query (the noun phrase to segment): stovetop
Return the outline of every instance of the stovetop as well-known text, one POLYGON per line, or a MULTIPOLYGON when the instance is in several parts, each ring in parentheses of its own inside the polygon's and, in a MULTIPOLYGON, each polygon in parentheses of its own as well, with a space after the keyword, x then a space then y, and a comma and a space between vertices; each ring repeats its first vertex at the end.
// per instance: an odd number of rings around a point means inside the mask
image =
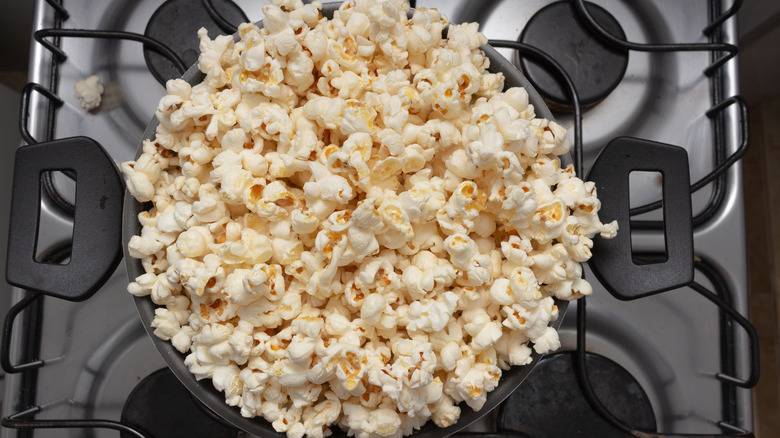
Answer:
MULTIPOLYGON (((586 267, 586 275, 595 287, 588 301, 588 349, 622 366, 646 392, 658 431, 680 433, 723 433, 722 421, 752 431, 751 391, 727 386, 715 377, 730 360, 737 376, 745 376, 750 368, 748 338, 724 319, 719 309, 689 287, 625 303, 612 297, 586 267)), ((41 297, 39 358, 46 362, 34 378, 7 374, 2 417, 24 410, 32 400, 40 409, 35 419, 120 419, 125 402, 138 383, 165 365, 142 327, 130 295, 126 292, 127 274, 122 264, 102 289, 87 301, 76 303, 41 297)), ((697 181, 715 168, 715 162, 739 149, 741 136, 737 104, 710 118, 706 112, 718 102, 738 94, 736 63, 730 60, 711 77, 701 73, 718 57, 709 51, 653 53, 630 51, 624 78, 604 100, 583 112, 583 158, 588 170, 604 146, 616 136, 633 136, 685 147, 690 157, 691 181, 697 181)), ((61 38, 60 46, 68 58, 60 63, 42 45, 34 43, 29 80, 55 92, 65 104, 50 112, 47 98, 32 92, 28 128, 37 140, 84 135, 99 141, 118 163, 132 159, 164 88, 148 70, 139 42, 99 39, 61 38), (103 107, 93 112, 84 111, 72 91, 75 83, 93 74, 100 75, 105 87, 103 107)), ((720 190, 709 184, 693 196, 693 215, 700 218, 693 234, 698 266, 696 281, 711 289, 725 288, 724 295, 740 313, 748 313, 741 166, 730 166, 720 190)), ((616 18, 629 41, 640 43, 709 42, 702 31, 713 17, 729 8, 730 2, 691 0, 685 2, 593 0, 616 18)), ((512 0, 488 2, 421 0, 418 5, 438 8, 454 22, 477 21, 488 39, 516 40, 532 16, 550 1, 512 0)), ((122 1, 74 0, 66 4, 70 16, 60 24, 62 28, 122 30, 141 33, 162 0, 122 1)), ((44 197, 40 217, 39 254, 53 253, 70 239, 72 226, 70 218, 44 197)), ((659 199, 660 178, 638 173, 631 181, 631 204, 636 207, 659 199)), ((661 229, 638 229, 631 233, 635 253, 662 253, 666 247, 661 229)), ((576 350, 576 306, 573 302, 560 330, 562 350, 576 350)), ((34 29, 57 27, 55 10, 45 1, 37 1, 34 29)), ((11 358, 20 358, 29 346, 21 327, 12 337, 11 358)), ((262 19, 262 1, 235 1, 252 21, 262 19)), ((722 41, 736 43, 735 20, 731 19, 720 25, 722 41)), ((34 431, 34 436, 85 436, 84 430, 41 430, 34 431)), ((61 175, 54 182, 66 199, 73 197, 72 181, 61 175)), ((467 430, 474 432, 491 430, 496 417, 489 415, 467 430)), ((555 112, 556 120, 572 132, 574 116, 555 112)), ((116 432, 95 428, 89 436, 116 436, 116 432)), ((507 59, 517 59, 512 49, 498 49, 507 59)), ((22 436, 13 429, 3 429, 2 437, 22 436)), ((22 300, 26 292, 15 289, 13 302, 22 300)), ((660 219, 658 210, 637 219, 660 219)))

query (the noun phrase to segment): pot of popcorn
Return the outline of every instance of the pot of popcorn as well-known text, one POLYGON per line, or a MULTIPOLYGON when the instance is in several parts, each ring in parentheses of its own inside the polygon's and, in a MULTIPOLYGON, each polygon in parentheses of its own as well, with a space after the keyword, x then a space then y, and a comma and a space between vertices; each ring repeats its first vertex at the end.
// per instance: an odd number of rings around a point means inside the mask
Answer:
POLYGON ((211 37, 201 30, 200 59, 182 78, 169 81, 134 161, 121 164, 127 188, 124 207, 124 247, 132 293, 145 326, 172 371, 203 404, 231 424, 257 436, 320 437, 331 434, 367 437, 451 435, 490 411, 518 387, 542 355, 561 346, 556 331, 568 301, 592 293, 579 264, 590 259, 594 236, 614 237, 618 226, 601 222, 594 184, 577 178, 570 161, 566 133, 520 73, 485 42, 476 23, 453 25, 435 10, 419 8, 410 15, 405 2, 365 0, 338 5, 279 1, 265 7, 263 23, 240 25, 237 35, 211 37))

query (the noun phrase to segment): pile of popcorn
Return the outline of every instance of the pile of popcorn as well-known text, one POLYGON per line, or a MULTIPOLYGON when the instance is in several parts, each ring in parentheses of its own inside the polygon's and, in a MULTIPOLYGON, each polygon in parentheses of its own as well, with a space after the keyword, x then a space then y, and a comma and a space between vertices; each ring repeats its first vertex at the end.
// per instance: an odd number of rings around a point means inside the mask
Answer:
POLYGON ((593 235, 615 236, 617 224, 601 224, 595 186, 576 177, 572 165, 562 169, 556 156, 569 151, 565 128, 536 116, 524 88, 503 89, 503 74, 487 72, 489 62, 479 48, 487 42, 475 23, 452 25, 435 9, 418 8, 408 20, 409 4, 402 0, 349 0, 328 20, 323 18, 319 1, 277 0, 264 8, 263 29, 249 23, 239 26, 240 41, 221 35, 212 40, 201 28, 199 68, 207 77, 197 86, 171 79, 155 113, 159 123, 154 140, 145 141, 140 158, 121 164, 130 193, 150 208, 138 215, 143 231, 129 241, 129 255, 141 259, 145 272, 127 287, 134 296, 149 296, 156 305, 155 334, 186 354, 185 364, 198 379, 208 378, 245 417, 261 416, 290 438, 328 436, 333 424, 360 438, 407 436, 430 420, 444 428, 458 421, 462 402, 479 411, 507 368, 530 363, 532 351, 545 353, 561 346, 556 331, 548 325, 559 316, 554 299, 571 300, 592 293, 579 265, 590 258, 593 235))

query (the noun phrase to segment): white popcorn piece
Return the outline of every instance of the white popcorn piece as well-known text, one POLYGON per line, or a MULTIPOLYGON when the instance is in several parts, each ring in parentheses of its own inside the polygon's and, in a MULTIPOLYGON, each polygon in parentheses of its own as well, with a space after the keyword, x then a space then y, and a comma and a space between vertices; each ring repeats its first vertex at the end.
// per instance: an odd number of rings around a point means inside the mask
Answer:
MULTIPOLYGON (((340 76, 336 76, 331 79, 330 83, 334 88, 338 90, 338 96, 342 99, 357 99, 365 90, 365 82, 361 76, 351 71, 347 71, 342 73, 340 76)), ((334 67, 333 71, 336 71, 337 67, 334 67)))
POLYGON ((146 202, 152 200, 155 192, 153 183, 147 174, 135 170, 135 163, 129 162, 124 162, 121 167, 124 175, 127 187, 131 194, 140 202, 146 202))
MULTIPOLYGON (((169 340, 176 336, 182 329, 181 325, 187 323, 189 312, 186 305, 181 309, 177 309, 159 308, 155 309, 155 317, 151 325, 155 330, 155 336, 165 340, 169 340)), ((182 297, 186 302, 186 298, 182 297)))
POLYGON ((291 216, 291 224, 294 232, 298 234, 309 234, 315 231, 319 225, 320 222, 316 214, 311 210, 305 210, 297 209, 292 211, 291 216))
POLYGON ((207 30, 203 27, 197 32, 200 39, 200 54, 198 65, 200 70, 207 75, 204 82, 211 88, 215 89, 224 86, 229 80, 227 74, 223 68, 223 65, 231 61, 235 61, 236 55, 234 51, 234 43, 232 37, 222 35, 216 37, 213 41, 209 39, 207 30))
POLYGON ((179 203, 171 204, 161 213, 156 216, 155 221, 151 226, 155 226, 164 233, 171 233, 180 232, 187 228, 187 221, 191 215, 191 205, 181 202, 179 203))
POLYGON ((247 362, 252 351, 254 340, 252 335, 254 328, 251 324, 246 321, 240 321, 228 340, 230 350, 229 354, 232 361, 239 365, 243 365, 247 362))
POLYGON ((230 365, 229 355, 230 351, 229 338, 233 330, 233 326, 219 323, 211 323, 205 325, 197 335, 193 336, 193 341, 197 346, 195 351, 199 361, 212 363, 216 365, 230 365))
POLYGON ((336 98, 318 97, 308 101, 304 106, 304 113, 307 118, 314 121, 320 126, 327 129, 335 129, 339 127, 341 122, 342 114, 345 104, 344 99, 336 98))
POLYGON ((371 156, 371 151, 373 142, 369 134, 364 132, 353 132, 344 143, 342 149, 347 158, 347 164, 355 170, 357 180, 363 183, 367 182, 369 175, 369 170, 367 162, 371 156))
POLYGON ((343 403, 342 408, 344 415, 341 424, 349 430, 353 432, 357 438, 366 438, 394 436, 397 432, 401 425, 401 419, 399 415, 395 410, 385 407, 373 410, 367 409, 359 404, 343 403))
POLYGON ((458 360, 462 357, 462 353, 460 345, 454 341, 450 341, 443 346, 440 352, 440 358, 442 365, 445 370, 450 371, 454 369, 456 365, 458 360))
POLYGON ((408 317, 410 321, 407 326, 407 330, 419 330, 429 332, 436 332, 442 330, 448 323, 454 312, 457 308, 458 298, 453 292, 444 292, 435 302, 414 301, 409 306, 408 313, 408 317))
POLYGON ((339 204, 344 204, 353 198, 353 188, 346 179, 338 175, 333 174, 324 166, 318 163, 311 163, 311 170, 314 180, 304 184, 303 190, 308 202, 313 202, 319 199, 327 201, 333 201, 339 204))
POLYGON ((176 242, 176 248, 184 257, 193 258, 199 257, 205 255, 209 249, 209 245, 213 243, 213 237, 211 233, 206 227, 200 226, 195 226, 181 233, 176 242))
POLYGON ((102 95, 104 91, 104 88, 100 81, 99 75, 92 75, 85 79, 77 82, 74 86, 76 98, 79 99, 81 107, 89 112, 99 107, 102 101, 102 95))
POLYGON ((317 401, 322 390, 322 386, 309 383, 307 383, 301 386, 292 388, 288 388, 288 394, 293 403, 293 407, 298 408, 304 408, 311 405, 317 401))
MULTIPOLYGON (((535 196, 535 189, 527 183, 523 183, 518 185, 514 185, 508 188, 506 192, 506 198, 502 200, 501 212, 498 217, 509 226, 518 229, 525 229, 530 226, 531 216, 537 209, 538 202, 535 196)), ((551 213, 559 214, 562 219, 563 211, 554 211, 551 213)), ((543 221, 540 214, 539 220, 543 221)))
POLYGON ((359 132, 366 133, 370 133, 374 131, 374 127, 373 118, 368 110, 363 106, 359 106, 354 99, 347 102, 347 106, 344 110, 340 126, 341 134, 348 135, 359 132))
MULTIPOLYGON (((203 257, 204 262, 199 262, 192 259, 184 259, 174 265, 173 271, 168 274, 169 282, 173 279, 174 275, 178 276, 178 281, 186 291, 190 293, 190 297, 194 300, 194 296, 201 297, 206 293, 212 293, 222 289, 226 275, 224 269, 221 265, 221 260, 213 254, 209 254, 203 257)), ((222 306, 211 307, 208 313, 216 312, 221 316, 224 310, 222 306)), ((199 300, 206 300, 213 301, 209 295, 199 300)), ((223 300, 219 300, 220 305, 223 300)), ((209 305, 213 304, 209 301, 209 305)))
POLYGON ((131 257, 140 258, 152 255, 160 251, 166 244, 166 235, 156 228, 146 226, 142 228, 141 235, 132 236, 128 245, 128 251, 131 257))
POLYGON ((551 351, 557 350, 561 345, 557 332, 554 328, 550 327, 546 327, 542 336, 533 339, 534 345, 534 349, 537 353, 541 354, 545 354, 551 351))
POLYGON ((377 324, 381 317, 387 303, 385 297, 379 294, 370 294, 365 298, 361 307, 361 319, 370 324, 377 324))
POLYGON ((452 233, 456 232, 463 233, 469 233, 474 227, 474 220, 486 207, 485 203, 487 197, 485 193, 481 191, 473 181, 463 181, 455 190, 445 206, 437 212, 437 218, 439 225, 452 233))
POLYGON ((325 392, 325 400, 313 406, 306 408, 303 413, 303 424, 308 434, 312 438, 322 438, 329 432, 328 427, 334 423, 338 418, 341 412, 342 405, 338 397, 333 392, 325 392))
POLYGON ((457 275, 456 269, 447 261, 439 258, 430 251, 421 251, 412 258, 412 264, 403 270, 403 282, 406 287, 409 294, 415 299, 420 299, 424 297, 428 297, 452 285, 457 275))
POLYGON ((378 209, 379 215, 382 219, 383 223, 388 227, 385 233, 378 235, 381 244, 387 248, 392 249, 396 249, 402 246, 406 241, 414 236, 414 231, 408 216, 397 200, 393 200, 386 198, 380 205, 378 209))
POLYGON ((316 340, 312 338, 299 335, 296 335, 291 341, 286 350, 286 356, 293 364, 299 364, 308 363, 311 359, 311 357, 314 352, 316 345, 316 340))
POLYGON ((481 351, 490 347, 498 341, 502 334, 501 325, 495 321, 488 323, 474 335, 471 344, 472 348, 476 351, 481 351))
POLYGON ((215 388, 219 391, 225 392, 226 402, 229 406, 234 406, 238 405, 241 399, 241 393, 243 389, 243 383, 239 377, 239 367, 233 364, 222 366, 215 367, 214 373, 212 377, 212 381, 215 388))
POLYGON ((432 412, 431 418, 438 427, 444 428, 453 425, 459 419, 461 411, 459 406, 456 405, 451 398, 446 395, 444 395, 435 406, 432 412))
POLYGON ((489 255, 480 254, 476 243, 467 235, 460 233, 456 233, 444 240, 444 245, 445 249, 450 256, 450 261, 457 267, 465 272, 468 280, 466 286, 478 286, 490 282, 490 267, 491 263, 489 255))
POLYGON ((241 239, 235 242, 229 241, 222 244, 218 252, 220 258, 226 263, 231 264, 246 263, 250 264, 263 263, 269 260, 273 252, 270 240, 265 236, 259 234, 251 229, 245 229, 241 231, 241 239))
POLYGON ((199 200, 194 202, 192 206, 192 214, 200 223, 209 223, 218 221, 224 218, 227 214, 227 208, 215 188, 212 184, 204 184, 200 186, 198 196, 199 200))
POLYGON ((486 401, 488 392, 495 388, 501 375, 501 370, 496 366, 483 363, 475 363, 473 357, 465 357, 458 361, 458 365, 447 382, 447 387, 451 389, 447 392, 453 397, 455 401, 465 401, 469 407, 479 411, 486 401))

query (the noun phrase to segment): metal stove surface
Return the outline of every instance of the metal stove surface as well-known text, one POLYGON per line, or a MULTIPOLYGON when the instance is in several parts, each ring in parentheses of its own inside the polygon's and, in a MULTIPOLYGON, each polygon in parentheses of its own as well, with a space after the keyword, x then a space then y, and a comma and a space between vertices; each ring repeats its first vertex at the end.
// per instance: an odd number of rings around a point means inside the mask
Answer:
MULTIPOLYGON (((721 383, 713 377, 721 371, 718 309, 687 288, 632 302, 620 302, 609 295, 590 275, 595 291, 589 302, 589 351, 603 354, 626 368, 642 384, 653 406, 659 431, 681 433, 718 433, 723 413, 721 383)), ((79 304, 45 298, 41 358, 47 362, 38 375, 37 400, 42 409, 37 418, 96 418, 119 420, 125 399, 140 380, 165 365, 140 324, 131 296, 126 291, 127 275, 122 264, 106 285, 92 298, 79 304)), ((615 136, 631 135, 686 147, 691 158, 691 178, 694 182, 713 168, 713 129, 704 112, 711 106, 710 81, 701 72, 711 61, 709 52, 652 54, 631 52, 625 77, 611 95, 584 114, 583 133, 587 169, 603 146, 615 136)), ((56 112, 55 138, 86 134, 101 143, 118 162, 130 159, 164 89, 149 73, 139 43, 63 38, 61 46, 69 58, 60 65, 57 93, 66 103, 56 112), (100 75, 106 87, 104 106, 94 114, 83 111, 73 93, 74 83, 92 74, 100 75)), ((726 197, 717 215, 696 230, 694 238, 696 254, 714 264, 732 290, 734 306, 745 315, 747 298, 741 168, 734 165, 728 172, 726 197)), ((593 0, 617 17, 629 40, 639 42, 706 42, 701 32, 708 20, 708 1, 700 0, 681 2, 651 1, 593 0)), ((515 40, 530 17, 549 1, 508 0, 492 2, 421 0, 418 5, 443 10, 453 22, 479 21, 486 37, 515 40)), ((162 0, 124 1, 74 0, 66 4, 71 16, 62 26, 68 28, 128 30, 143 33, 147 21, 162 0)), ((45 201, 41 211, 40 248, 52 247, 70 238, 69 220, 45 201)), ((29 80, 48 85, 51 53, 34 42, 29 80)), ((637 206, 656 199, 660 184, 651 178, 632 181, 631 202, 637 206)), ((643 251, 664 251, 663 236, 655 231, 634 232, 633 248, 643 251)), ((34 94, 29 129, 37 139, 45 137, 45 102, 34 94)), ((4 416, 25 407, 15 405, 22 383, 18 375, 6 375, 4 416)), ((750 390, 737 390, 737 426, 752 430, 750 390)), ((575 306, 571 307, 561 329, 562 349, 575 349, 575 306)), ((739 134, 735 112, 727 111, 725 141, 728 154, 737 148, 739 134)), ((34 28, 52 27, 54 11, 42 0, 38 0, 34 28)), ((732 59, 724 68, 724 96, 737 94, 736 64, 732 59)), ((747 371, 747 341, 739 332, 735 343, 738 376, 747 371)), ((262 19, 261 1, 236 1, 251 20, 262 19)), ((33 436, 85 436, 83 430, 37 430, 33 436)), ((723 27, 725 42, 735 42, 735 24, 732 18, 723 27)), ((710 195, 707 187, 694 198, 694 212, 701 209, 710 195)), ((558 113, 557 120, 571 130, 573 123, 571 116, 558 113)), ((472 432, 490 430, 487 419, 469 428, 472 432)), ((96 429, 90 436, 116 436, 116 432, 96 429)), ((2 437, 17 436, 14 430, 4 429, 2 437)), ((510 49, 501 51, 509 60, 515 56, 510 49)), ((20 350, 20 340, 15 338, 13 355, 20 350)), ((24 293, 16 289, 13 301, 18 301, 24 293)), ((707 280, 697 275, 697 281, 709 286, 707 280)), ((67 190, 67 181, 58 182, 67 190)))

